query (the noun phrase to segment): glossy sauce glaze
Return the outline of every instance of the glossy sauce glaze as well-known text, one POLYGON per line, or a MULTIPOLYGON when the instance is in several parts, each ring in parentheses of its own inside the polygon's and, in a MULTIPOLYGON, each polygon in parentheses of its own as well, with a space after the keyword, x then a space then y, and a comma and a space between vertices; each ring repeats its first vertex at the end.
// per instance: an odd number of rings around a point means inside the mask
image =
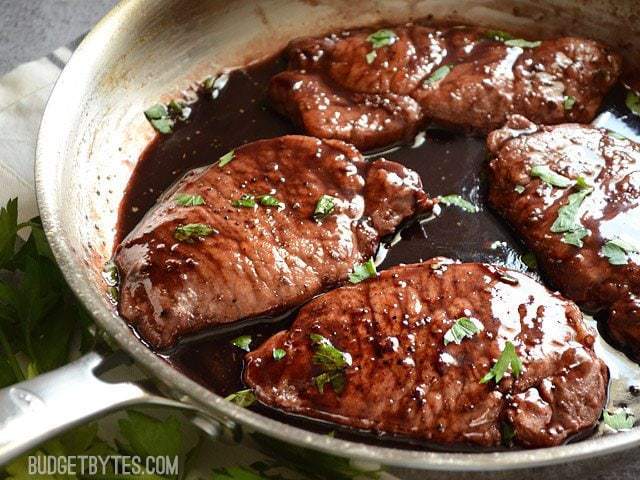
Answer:
MULTIPOLYGON (((431 126, 419 132, 409 143, 367 155, 372 159, 380 155, 409 167, 420 174, 426 192, 432 196, 458 194, 478 206, 478 213, 468 213, 454 207, 443 206, 441 214, 436 218, 406 225, 399 238, 387 238, 387 244, 396 243, 387 252, 379 270, 403 263, 416 263, 439 255, 466 261, 493 263, 537 275, 536 271, 527 267, 521 256, 526 253, 507 226, 486 205, 485 138, 442 128, 431 126)), ((272 76, 285 68, 284 60, 278 57, 246 69, 230 72, 227 84, 215 100, 209 92, 201 91, 197 102, 191 105, 192 112, 188 121, 178 123, 171 135, 157 137, 145 150, 132 176, 121 204, 116 245, 135 226, 161 193, 188 170, 211 163, 236 146, 259 139, 300 132, 288 121, 269 108, 266 101, 267 84, 272 76)), ((172 350, 158 353, 177 368, 206 387, 224 396, 243 388, 242 379, 244 351, 232 345, 231 340, 241 335, 252 335, 252 350, 275 333, 289 327, 293 314, 276 319, 266 319, 258 324, 252 321, 236 323, 231 330, 210 331, 204 338, 187 339, 172 350)), ((636 383, 640 383, 640 370, 599 339, 596 349, 611 369, 612 380, 610 406, 634 405, 636 383)), ((601 120, 617 130, 626 129, 625 134, 640 133, 640 126, 624 107, 624 89, 619 85, 608 97, 602 109, 601 120)), ((335 425, 325 425, 289 415, 256 404, 252 408, 290 423, 302 424, 305 428, 325 432, 336 430, 335 425)), ((381 441, 354 430, 338 432, 342 436, 358 435, 361 440, 381 441)))

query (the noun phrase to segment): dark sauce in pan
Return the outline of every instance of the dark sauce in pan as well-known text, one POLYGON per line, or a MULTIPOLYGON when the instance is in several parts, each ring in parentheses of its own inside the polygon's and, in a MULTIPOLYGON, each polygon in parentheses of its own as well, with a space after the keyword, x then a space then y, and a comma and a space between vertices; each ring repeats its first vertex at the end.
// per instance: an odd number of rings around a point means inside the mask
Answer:
MULTIPOLYGON (((402 263, 415 263, 438 255, 466 261, 500 264, 537 276, 521 259, 525 251, 504 222, 486 206, 485 197, 487 185, 484 168, 486 157, 485 138, 428 125, 416 137, 414 142, 367 155, 372 158, 379 156, 401 163, 419 173, 426 192, 432 196, 458 194, 480 207, 479 213, 471 214, 454 207, 443 207, 438 218, 407 224, 398 237, 386 239, 385 258, 379 270, 402 263)), ((266 102, 266 87, 271 76, 285 68, 284 58, 276 57, 260 64, 230 73, 228 82, 216 99, 208 92, 201 91, 187 122, 178 122, 171 135, 159 136, 146 148, 130 180, 120 207, 116 244, 137 224, 163 191, 190 169, 210 164, 238 145, 260 139, 300 132, 288 121, 269 109, 266 102)), ((238 335, 251 335, 253 349, 273 334, 288 327, 296 314, 292 312, 284 317, 256 322, 240 322, 224 330, 214 330, 182 342, 170 351, 157 353, 170 363, 199 383, 219 394, 225 396, 243 388, 242 377, 244 351, 230 344, 238 335)), ((596 349, 613 373, 608 408, 627 406, 634 410, 640 379, 640 369, 600 339, 596 349)), ((443 449, 426 443, 395 439, 391 436, 379 437, 347 428, 290 415, 256 404, 251 408, 278 419, 320 432, 336 431, 337 435, 362 441, 407 446, 418 444, 421 448, 443 449)), ((617 85, 604 102, 598 124, 629 136, 640 134, 640 121, 629 114, 624 104, 625 89, 617 85)), ((580 438, 593 432, 584 432, 580 438)))

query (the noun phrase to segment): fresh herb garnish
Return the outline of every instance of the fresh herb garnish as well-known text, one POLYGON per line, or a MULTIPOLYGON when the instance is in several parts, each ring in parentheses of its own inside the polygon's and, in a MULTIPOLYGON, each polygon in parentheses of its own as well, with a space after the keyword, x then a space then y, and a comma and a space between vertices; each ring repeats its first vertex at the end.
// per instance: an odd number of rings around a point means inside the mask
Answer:
POLYGON ((373 48, 376 49, 391 45, 397 41, 397 35, 392 30, 386 29, 381 29, 371 34, 367 37, 367 41, 371 43, 373 48))
POLYGON ((332 213, 335 207, 335 198, 331 196, 323 194, 320 198, 317 203, 313 215, 313 219, 318 220, 323 219, 332 213))
POLYGON ((579 215, 579 211, 582 204, 586 197, 593 191, 592 188, 583 188, 577 192, 569 195, 567 204, 559 208, 557 218, 551 226, 551 232, 558 233, 571 232, 583 228, 580 222, 579 215))
POLYGON ((175 198, 176 205, 188 207, 202 205, 206 204, 202 196, 183 193, 178 193, 175 198))
POLYGON ((191 113, 191 109, 186 103, 174 100, 171 100, 168 105, 168 109, 171 114, 178 118, 182 121, 184 121, 188 119, 191 113))
POLYGON ((634 114, 640 116, 640 96, 632 91, 628 91, 625 102, 630 111, 634 114))
POLYGON ((232 201, 231 203, 234 207, 243 208, 254 208, 256 205, 255 196, 248 194, 243 194, 240 198, 232 201))
POLYGON ((576 182, 575 187, 579 190, 584 190, 593 188, 586 180, 583 176, 579 176, 576 180, 576 182))
POLYGON ((565 96, 563 100, 563 109, 567 111, 572 110, 576 102, 576 98, 572 96, 565 96))
POLYGON ((231 343, 235 346, 241 349, 246 351, 250 351, 250 345, 252 342, 252 337, 249 335, 243 335, 233 339, 231 343))
POLYGON ((168 134, 172 132, 175 121, 170 116, 166 106, 160 104, 156 104, 145 111, 144 113, 146 117, 155 129, 162 134, 168 134))
POLYGON ((525 191, 525 187, 521 185, 517 185, 514 187, 514 191, 519 194, 521 194, 525 191))
POLYGON ((504 31, 496 30, 490 30, 485 33, 485 37, 489 39, 492 39, 498 41, 504 42, 508 40, 512 40, 514 37, 510 34, 504 31))
POLYGON ((541 41, 530 41, 522 39, 511 39, 504 41, 504 44, 510 47, 529 48, 535 48, 541 46, 541 41))
POLYGON ((343 371, 345 368, 352 365, 352 359, 350 354, 339 350, 326 338, 318 334, 310 334, 310 338, 314 349, 314 353, 312 359, 313 364, 322 367, 323 373, 313 378, 314 382, 320 393, 324 393, 324 387, 327 383, 331 384, 335 392, 339 394, 344 389, 345 381, 343 371))
POLYGON ((464 338, 470 338, 484 329, 483 324, 477 324, 467 317, 462 317, 457 319, 449 330, 444 334, 444 345, 448 345, 450 343, 460 344, 464 338))
POLYGON ((621 134, 612 130, 607 130, 608 135, 618 140, 626 141, 628 138, 621 134))
POLYGON ((570 244, 575 246, 581 248, 583 247, 583 243, 582 239, 589 235, 590 231, 582 226, 575 230, 564 233, 564 234, 561 240, 564 243, 570 244))
POLYGON ((187 224, 185 225, 181 225, 177 227, 174 233, 174 238, 180 242, 193 243, 194 239, 197 239, 219 233, 215 229, 205 224, 187 224))
POLYGON ((624 430, 629 430, 633 427, 635 418, 633 414, 622 409, 612 414, 607 411, 603 411, 603 420, 606 425, 613 429, 617 431, 624 430))
POLYGON ((514 345, 509 341, 507 341, 499 358, 489 371, 479 382, 483 384, 488 382, 493 379, 495 383, 499 383, 509 368, 514 377, 519 376, 522 372, 523 368, 522 363, 518 356, 514 345))
POLYGON ((377 275, 376 267, 373 258, 371 258, 364 263, 355 265, 352 272, 349 276, 349 281, 354 284, 359 283, 369 278, 374 277, 377 275))
POLYGON ((272 350, 272 355, 274 359, 274 360, 279 361, 285 357, 286 356, 286 352, 284 349, 280 348, 276 348, 272 350))
POLYGON ((219 167, 223 167, 229 163, 234 159, 235 155, 235 150, 232 150, 227 153, 219 158, 218 165, 219 167))
POLYGON ((437 83, 446 77, 450 73, 453 68, 453 65, 443 65, 434 71, 425 81, 425 85, 433 85, 437 83))
POLYGON ((275 197, 266 193, 265 195, 261 195, 257 197, 257 199, 261 205, 271 207, 275 207, 278 209, 282 209, 285 207, 284 203, 280 201, 275 197))
POLYGON ((551 170, 548 166, 544 165, 536 165, 531 168, 530 176, 540 178, 544 182, 552 186, 561 188, 565 188, 569 186, 573 183, 572 180, 551 170))
POLYGON ((242 407, 247 407, 251 405, 256 401, 256 397, 254 393, 251 389, 244 389, 229 395, 224 399, 242 407))
POLYGON ((476 213, 479 211, 479 207, 464 199, 460 195, 454 194, 439 197, 439 201, 447 206, 455 206, 462 209, 464 211, 471 213, 476 213))
POLYGON ((398 39, 397 35, 391 30, 385 29, 381 29, 371 34, 367 37, 367 41, 371 43, 373 49, 365 55, 365 57, 367 64, 373 63, 377 57, 376 50, 383 47, 391 45, 398 39))
POLYGON ((521 256, 521 258, 522 262, 526 265, 528 269, 533 270, 537 269, 537 260, 535 255, 531 252, 528 252, 521 256))
POLYGON ((626 265, 628 262, 628 255, 632 253, 640 253, 640 247, 636 246, 629 242, 616 238, 606 242, 601 249, 601 254, 606 257, 611 265, 626 265))

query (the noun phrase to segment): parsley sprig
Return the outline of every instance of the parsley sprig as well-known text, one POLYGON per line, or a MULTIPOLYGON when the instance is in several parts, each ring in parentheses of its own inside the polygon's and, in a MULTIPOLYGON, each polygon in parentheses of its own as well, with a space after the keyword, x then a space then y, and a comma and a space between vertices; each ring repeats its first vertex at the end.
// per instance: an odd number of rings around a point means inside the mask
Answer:
POLYGON ((514 344, 509 341, 507 341, 500 356, 496 362, 486 375, 481 378, 480 383, 487 383, 493 379, 498 384, 510 368, 513 376, 517 377, 522 373, 523 367, 522 363, 517 354, 514 344))
POLYGON ((329 383, 337 394, 341 393, 345 386, 344 369, 352 364, 352 359, 349 353, 340 351, 326 338, 318 334, 310 334, 310 337, 314 351, 312 358, 313 364, 321 367, 323 371, 321 374, 313 378, 314 382, 320 393, 324 393, 324 386, 329 383))

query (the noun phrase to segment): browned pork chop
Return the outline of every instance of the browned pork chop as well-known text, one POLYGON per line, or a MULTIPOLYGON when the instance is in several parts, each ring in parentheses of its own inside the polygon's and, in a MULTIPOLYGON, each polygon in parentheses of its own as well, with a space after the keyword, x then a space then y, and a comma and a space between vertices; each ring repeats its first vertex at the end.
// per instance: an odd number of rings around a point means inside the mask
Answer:
POLYGON ((382 160, 367 163, 356 149, 339 141, 324 141, 304 136, 287 136, 251 143, 238 148, 221 163, 190 172, 161 197, 156 205, 116 249, 115 258, 121 277, 119 310, 149 344, 157 348, 169 347, 183 335, 240 319, 279 312, 309 299, 321 291, 344 281, 355 264, 365 261, 375 253, 381 236, 391 233, 404 220, 416 213, 429 210, 433 203, 423 192, 418 174, 396 163, 382 160), (313 216, 322 197, 321 213, 313 216))
POLYGON ((290 62, 289 69, 275 76, 270 84, 270 96, 275 107, 311 134, 319 137, 345 140, 363 149, 376 148, 411 137, 425 118, 486 133, 503 125, 509 114, 523 114, 538 122, 552 124, 568 121, 588 122, 594 117, 604 95, 617 80, 621 69, 621 57, 598 42, 576 37, 530 42, 506 38, 502 32, 493 32, 471 27, 438 29, 417 25, 408 25, 381 30, 364 29, 318 38, 305 38, 291 42, 287 52, 290 62))
POLYGON ((370 431, 426 440, 440 444, 476 444, 493 447, 505 441, 511 426, 517 443, 529 447, 557 445, 574 434, 595 425, 604 405, 608 378, 607 366, 593 353, 594 333, 585 327, 579 308, 525 275, 484 264, 454 264, 442 259, 433 259, 425 263, 395 267, 357 285, 341 287, 314 300, 301 309, 289 330, 278 333, 245 357, 245 381, 261 402, 281 410, 370 431), (501 381, 485 378, 495 364, 512 346, 521 371, 508 367, 501 381))
POLYGON ((488 139, 488 147, 494 157, 490 163, 491 178, 490 202, 509 222, 532 251, 536 254, 544 274, 567 296, 588 310, 609 312, 609 330, 616 341, 630 350, 640 360, 640 145, 602 130, 582 125, 570 124, 553 127, 538 127, 522 117, 513 117, 504 129, 493 132, 488 139), (563 178, 548 177, 559 173, 563 178))

